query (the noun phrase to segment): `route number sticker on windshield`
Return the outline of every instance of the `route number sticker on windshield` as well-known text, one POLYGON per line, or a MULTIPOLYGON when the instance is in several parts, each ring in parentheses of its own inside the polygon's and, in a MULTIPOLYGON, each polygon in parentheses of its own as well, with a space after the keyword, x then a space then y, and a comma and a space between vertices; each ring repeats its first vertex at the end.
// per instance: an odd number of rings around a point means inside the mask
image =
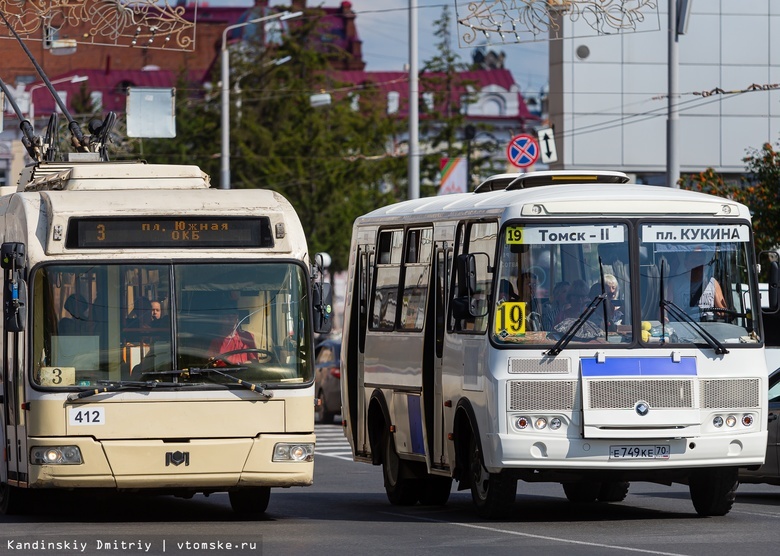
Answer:
POLYGON ((68 407, 68 422, 70 426, 103 425, 105 424, 105 412, 104 407, 96 406, 90 406, 86 407, 68 407))
POLYGON ((538 226, 529 227, 515 226, 506 227, 505 243, 511 245, 525 244, 534 245, 580 244, 597 243, 619 243, 625 241, 625 227, 621 225, 587 225, 553 226, 546 227, 538 226))
POLYGON ((526 309, 527 302, 500 302, 496 307, 494 322, 495 322, 495 334, 503 338, 511 336, 525 335, 526 309))

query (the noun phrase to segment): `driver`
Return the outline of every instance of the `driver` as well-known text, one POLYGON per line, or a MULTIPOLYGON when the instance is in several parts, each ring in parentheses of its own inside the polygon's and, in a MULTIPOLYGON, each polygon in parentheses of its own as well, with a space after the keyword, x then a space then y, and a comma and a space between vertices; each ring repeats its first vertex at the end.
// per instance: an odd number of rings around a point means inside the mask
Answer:
MULTIPOLYGON (((238 310, 232 310, 223 315, 220 322, 220 329, 224 337, 218 337, 213 340, 209 349, 209 354, 213 357, 218 357, 222 354, 235 351, 244 350, 252 350, 256 349, 255 339, 252 333, 241 328, 241 323, 238 310)), ((251 359, 257 360, 257 353, 251 352, 241 352, 225 357, 220 358, 215 361, 216 366, 223 366, 227 363, 234 364, 241 364, 246 362, 251 359)))

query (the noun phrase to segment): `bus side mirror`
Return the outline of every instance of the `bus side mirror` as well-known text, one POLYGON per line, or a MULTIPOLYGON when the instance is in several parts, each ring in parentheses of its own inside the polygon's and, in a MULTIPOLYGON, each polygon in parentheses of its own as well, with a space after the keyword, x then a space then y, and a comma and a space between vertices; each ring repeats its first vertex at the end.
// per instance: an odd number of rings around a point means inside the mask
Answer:
POLYGON ((312 290, 314 314, 314 332, 320 334, 327 334, 331 332, 332 326, 332 306, 333 298, 331 284, 323 282, 317 282, 312 285, 312 290))
POLYGON ((780 301, 778 297, 778 288, 780 284, 780 264, 774 259, 769 266, 768 294, 769 308, 769 312, 777 312, 780 301))
POLYGON ((3 313, 5 330, 9 332, 20 332, 24 330, 27 314, 27 289, 23 277, 23 273, 26 261, 25 252, 25 247, 23 243, 9 242, 1 244, 0 253, 0 265, 4 272, 4 296, 3 313))
POLYGON ((477 255, 484 256, 486 268, 489 260, 487 254, 479 253, 475 254, 459 254, 456 260, 457 282, 457 294, 453 300, 453 316, 457 319, 466 319, 485 316, 487 312, 487 296, 483 294, 480 299, 478 288, 477 277, 477 255))

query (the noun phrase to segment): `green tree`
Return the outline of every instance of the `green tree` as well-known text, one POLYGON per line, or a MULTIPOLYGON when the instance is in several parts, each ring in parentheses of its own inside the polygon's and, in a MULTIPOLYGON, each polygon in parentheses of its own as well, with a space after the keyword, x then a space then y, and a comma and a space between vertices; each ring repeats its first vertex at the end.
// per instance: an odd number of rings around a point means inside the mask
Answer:
POLYGON ((780 152, 769 143, 765 143, 760 149, 750 148, 747 156, 743 158, 748 174, 747 180, 742 183, 728 183, 710 167, 701 173, 685 176, 682 182, 683 188, 700 191, 732 199, 748 206, 752 214, 756 247, 758 251, 773 249, 780 245, 780 152))

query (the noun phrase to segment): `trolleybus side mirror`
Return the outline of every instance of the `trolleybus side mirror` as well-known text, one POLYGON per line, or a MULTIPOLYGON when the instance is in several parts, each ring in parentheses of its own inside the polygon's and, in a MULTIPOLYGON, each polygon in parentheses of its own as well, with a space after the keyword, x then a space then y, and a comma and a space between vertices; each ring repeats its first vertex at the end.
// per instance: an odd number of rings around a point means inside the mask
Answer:
POLYGON ((313 284, 312 289, 314 313, 314 331, 319 334, 327 334, 331 332, 332 326, 332 291, 331 284, 323 282, 313 284))
POLYGON ((23 273, 26 261, 24 243, 7 242, 2 244, 0 251, 0 265, 4 272, 4 286, 5 291, 3 311, 4 321, 4 327, 7 332, 23 332, 27 311, 27 295, 26 284, 23 279, 23 273))
POLYGON ((331 284, 324 281, 324 271, 331 265, 331 256, 327 253, 322 252, 315 255, 314 260, 312 291, 314 314, 314 332, 320 334, 327 334, 331 332, 332 326, 332 309, 333 297, 331 284))

